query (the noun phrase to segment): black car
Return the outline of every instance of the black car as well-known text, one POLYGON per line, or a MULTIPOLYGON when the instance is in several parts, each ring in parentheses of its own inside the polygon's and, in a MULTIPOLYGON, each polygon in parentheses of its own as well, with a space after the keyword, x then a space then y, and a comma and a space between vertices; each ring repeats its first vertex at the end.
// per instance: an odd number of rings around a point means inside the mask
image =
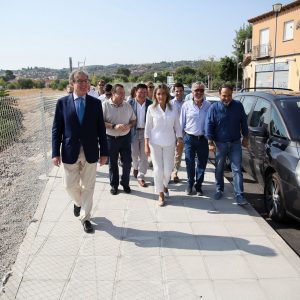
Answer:
POLYGON ((284 220, 288 215, 300 220, 300 111, 300 93, 281 91, 277 92, 267 91, 240 92, 234 96, 234 99, 241 101, 247 114, 249 130, 249 148, 243 148, 243 168, 258 182, 264 186, 264 193, 266 208, 269 215, 272 219, 279 221, 284 220))

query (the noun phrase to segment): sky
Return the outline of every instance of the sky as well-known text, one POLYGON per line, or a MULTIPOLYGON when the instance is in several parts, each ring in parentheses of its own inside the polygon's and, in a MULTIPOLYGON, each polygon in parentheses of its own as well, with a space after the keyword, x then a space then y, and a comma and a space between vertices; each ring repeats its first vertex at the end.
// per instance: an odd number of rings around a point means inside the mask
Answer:
MULTIPOLYGON (((53 0, 49 1, 41 0, 0 0, 0 9, 1 13, 0 22, 0 70, 13 70, 30 67, 68 68, 69 64, 69 57, 72 57, 74 67, 85 60, 85 65, 133 64, 152 63, 164 61, 195 60, 212 58, 217 59, 226 56, 232 56, 232 46, 237 30, 251 18, 272 10, 272 6, 277 0, 253 0, 249 1, 227 0, 125 0, 53 0)), ((293 1, 280 1, 284 5, 293 1)))

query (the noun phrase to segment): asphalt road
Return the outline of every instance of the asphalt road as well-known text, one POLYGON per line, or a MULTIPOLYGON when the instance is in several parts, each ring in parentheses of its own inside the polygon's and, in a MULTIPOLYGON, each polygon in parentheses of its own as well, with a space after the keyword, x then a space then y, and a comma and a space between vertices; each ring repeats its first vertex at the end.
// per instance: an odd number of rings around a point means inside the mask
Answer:
MULTIPOLYGON (((300 257, 300 222, 294 221, 296 220, 291 219, 284 223, 280 223, 272 221, 267 215, 264 204, 263 187, 253 180, 248 174, 244 172, 244 187, 245 195, 248 201, 256 210, 269 224, 286 242, 300 257)), ((225 172, 225 176, 231 183, 232 179, 232 175, 231 172, 225 172)))

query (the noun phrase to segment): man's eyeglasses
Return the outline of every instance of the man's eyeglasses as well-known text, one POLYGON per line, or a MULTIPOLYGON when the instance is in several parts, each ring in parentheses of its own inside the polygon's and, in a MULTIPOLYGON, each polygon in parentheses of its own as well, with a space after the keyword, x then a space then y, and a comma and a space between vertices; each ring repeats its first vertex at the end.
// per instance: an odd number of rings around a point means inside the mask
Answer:
POLYGON ((202 92, 202 93, 206 90, 202 89, 195 89, 194 92, 202 92))
POLYGON ((86 84, 90 82, 89 80, 75 80, 74 82, 78 84, 86 84))

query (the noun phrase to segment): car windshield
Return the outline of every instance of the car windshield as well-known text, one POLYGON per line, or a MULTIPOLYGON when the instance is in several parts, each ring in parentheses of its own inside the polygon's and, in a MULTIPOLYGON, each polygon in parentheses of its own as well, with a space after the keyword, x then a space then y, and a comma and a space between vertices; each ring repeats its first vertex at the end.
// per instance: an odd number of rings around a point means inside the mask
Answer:
POLYGON ((299 124, 300 114, 300 97, 295 97, 291 98, 279 99, 278 106, 282 113, 282 115, 286 123, 288 129, 290 133, 292 139, 295 140, 300 141, 300 128, 299 124))

